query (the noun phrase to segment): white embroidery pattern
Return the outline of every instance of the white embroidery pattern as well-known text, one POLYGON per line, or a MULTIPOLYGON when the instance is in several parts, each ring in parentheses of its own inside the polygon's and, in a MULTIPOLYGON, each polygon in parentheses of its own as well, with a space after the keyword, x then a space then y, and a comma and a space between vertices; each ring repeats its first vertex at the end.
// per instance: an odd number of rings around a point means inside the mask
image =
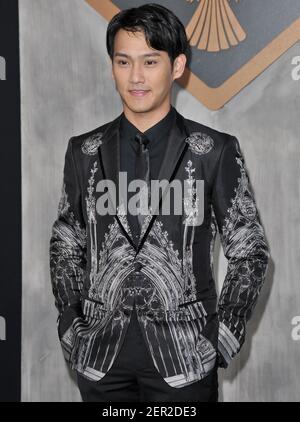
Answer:
POLYGON ((189 160, 185 169, 188 173, 188 177, 187 181, 188 187, 187 191, 188 195, 184 199, 184 211, 185 217, 183 220, 184 227, 183 244, 183 267, 185 271, 184 277, 185 283, 184 290, 186 294, 190 295, 190 300, 193 300, 192 297, 195 298, 196 291, 195 290, 196 281, 193 272, 193 246, 196 221, 197 221, 198 213, 199 198, 197 198, 196 191, 194 185, 195 179, 192 174, 195 172, 195 169, 191 160, 189 160), (191 225, 191 233, 189 243, 187 246, 188 232, 191 225))
POLYGON ((268 256, 268 250, 265 240, 263 228, 257 215, 257 211, 249 181, 244 164, 244 160, 237 145, 236 146, 238 155, 236 161, 240 168, 240 176, 238 179, 238 185, 235 189, 235 196, 231 200, 232 205, 228 210, 220 235, 221 241, 225 255, 229 260, 227 274, 224 281, 222 290, 219 301, 219 317, 221 322, 226 321, 227 328, 224 323, 219 332, 219 347, 221 352, 227 363, 239 350, 244 341, 246 321, 250 318, 253 309, 256 303, 265 278, 265 272, 266 268, 263 255, 268 256), (255 253, 256 250, 263 256, 260 261, 248 258, 255 253), (226 313, 226 303, 233 302, 237 304, 231 311, 226 313))
POLYGON ((104 133, 100 132, 89 137, 84 141, 81 148, 83 153, 91 156, 96 154, 99 147, 102 143, 101 137, 102 139, 103 134, 104 133))
POLYGON ((206 154, 211 151, 214 146, 214 142, 212 138, 208 135, 204 133, 200 132, 192 132, 188 138, 187 137, 186 141, 189 145, 190 150, 194 153, 201 156, 202 155, 206 154))

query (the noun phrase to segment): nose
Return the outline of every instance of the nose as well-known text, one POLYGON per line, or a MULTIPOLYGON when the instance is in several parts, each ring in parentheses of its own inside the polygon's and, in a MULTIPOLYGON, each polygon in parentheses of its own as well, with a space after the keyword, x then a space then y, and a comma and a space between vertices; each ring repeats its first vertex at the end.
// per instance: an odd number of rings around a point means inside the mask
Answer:
POLYGON ((144 83, 144 74, 142 69, 142 65, 138 63, 134 63, 136 64, 133 64, 130 75, 130 82, 131 84, 144 83))

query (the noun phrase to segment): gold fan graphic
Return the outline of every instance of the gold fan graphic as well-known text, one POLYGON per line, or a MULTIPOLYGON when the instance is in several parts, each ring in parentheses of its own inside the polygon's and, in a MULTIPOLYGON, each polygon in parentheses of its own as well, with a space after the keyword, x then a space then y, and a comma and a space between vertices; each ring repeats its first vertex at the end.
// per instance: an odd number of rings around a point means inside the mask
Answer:
MULTIPOLYGON (((246 34, 235 15, 229 3, 230 0, 198 0, 199 4, 186 29, 186 32, 191 46, 195 46, 201 50, 205 50, 209 52, 217 52, 237 45, 246 38, 246 34)), ((186 0, 187 2, 191 3, 195 0, 186 0)), ((234 0, 237 2, 240 0, 234 0)))

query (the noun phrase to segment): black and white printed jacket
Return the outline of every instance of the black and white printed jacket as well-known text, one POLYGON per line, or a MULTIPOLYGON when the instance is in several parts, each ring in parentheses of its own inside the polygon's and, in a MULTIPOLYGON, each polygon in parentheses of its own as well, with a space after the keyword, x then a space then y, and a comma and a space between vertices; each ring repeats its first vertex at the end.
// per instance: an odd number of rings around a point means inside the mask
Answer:
MULTIPOLYGON (((158 179, 186 181, 190 186, 181 215, 149 214, 143 226, 138 245, 134 240, 117 190, 116 214, 99 215, 97 201, 104 192, 99 192, 98 183, 106 179, 112 180, 117 188, 120 164, 119 147, 119 125, 122 115, 90 132, 70 138, 66 151, 62 191, 57 218, 53 225, 50 243, 50 271, 55 304, 59 312, 57 323, 59 337, 65 358, 71 367, 89 380, 100 381, 110 369, 122 345, 135 301, 139 323, 154 364, 166 383, 173 387, 180 388, 204 378, 215 366, 226 367, 244 343, 247 323, 251 316, 264 281, 269 257, 269 252, 251 188, 244 161, 237 138, 185 118, 176 111, 175 120, 168 138, 168 143, 158 179), (228 261, 227 272, 219 298, 216 291, 213 267, 214 242, 218 231, 224 253, 228 261), (192 189, 196 179, 204 181, 204 212, 202 224, 195 224, 198 208, 192 189)), ((162 203, 168 197, 166 188, 162 194, 162 203)))

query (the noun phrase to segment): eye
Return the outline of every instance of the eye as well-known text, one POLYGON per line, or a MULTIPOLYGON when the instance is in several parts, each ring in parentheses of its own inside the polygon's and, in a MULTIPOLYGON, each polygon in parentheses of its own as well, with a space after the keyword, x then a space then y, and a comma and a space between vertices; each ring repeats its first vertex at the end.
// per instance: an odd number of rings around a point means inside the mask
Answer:
POLYGON ((151 64, 149 65, 153 64, 157 64, 157 61, 153 60, 149 60, 145 63, 151 64))
POLYGON ((121 60, 117 61, 118 64, 123 65, 125 64, 125 66, 128 62, 124 60, 121 60))

